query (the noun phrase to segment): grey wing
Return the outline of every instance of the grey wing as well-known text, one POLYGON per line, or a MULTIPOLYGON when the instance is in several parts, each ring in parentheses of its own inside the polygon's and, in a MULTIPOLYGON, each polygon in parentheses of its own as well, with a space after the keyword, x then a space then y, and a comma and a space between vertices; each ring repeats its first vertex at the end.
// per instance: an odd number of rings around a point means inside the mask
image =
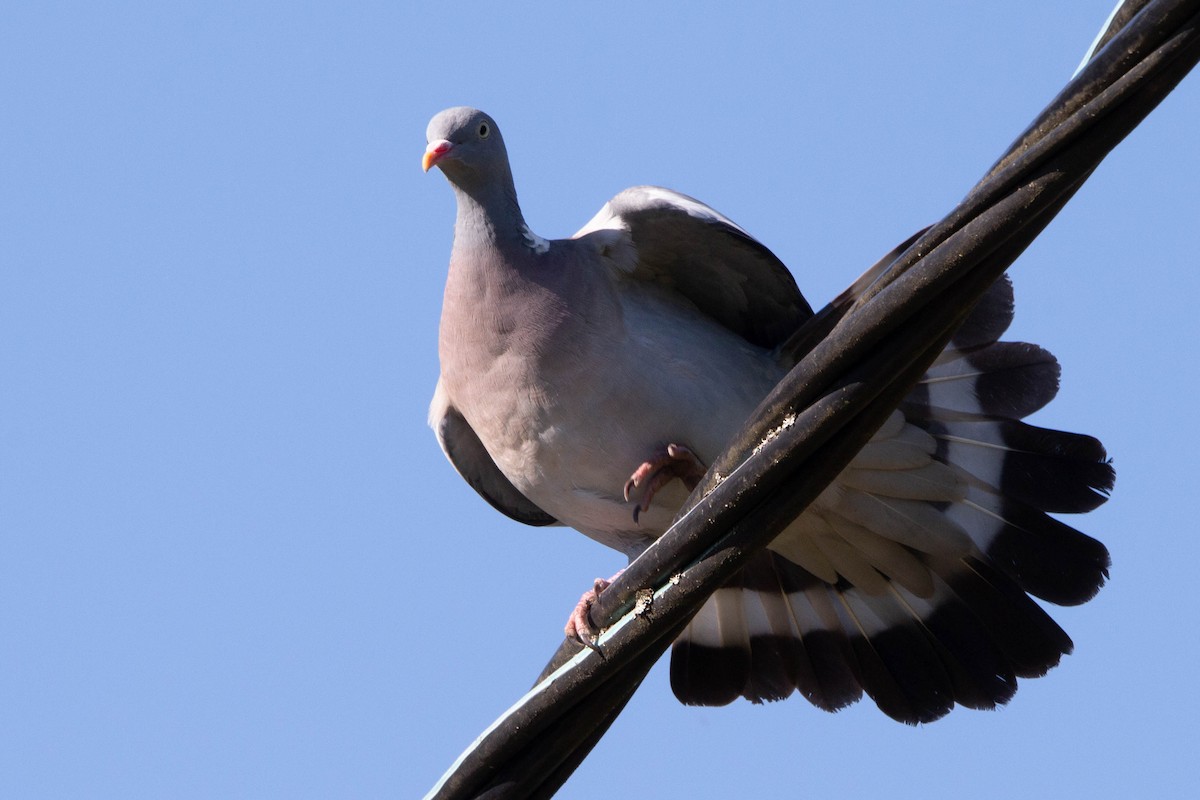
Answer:
POLYGON ((430 409, 429 422, 444 453, 458 472, 478 494, 496 509, 516 521, 535 526, 558 524, 557 520, 524 496, 499 469, 466 419, 453 405, 439 380, 430 409))
POLYGON ((694 304, 702 312, 754 344, 769 348, 778 345, 812 315, 812 310, 798 288, 792 275, 774 254, 734 222, 698 200, 662 187, 640 186, 624 190, 609 201, 573 238, 627 236, 631 255, 620 266, 631 277, 668 286, 694 304))

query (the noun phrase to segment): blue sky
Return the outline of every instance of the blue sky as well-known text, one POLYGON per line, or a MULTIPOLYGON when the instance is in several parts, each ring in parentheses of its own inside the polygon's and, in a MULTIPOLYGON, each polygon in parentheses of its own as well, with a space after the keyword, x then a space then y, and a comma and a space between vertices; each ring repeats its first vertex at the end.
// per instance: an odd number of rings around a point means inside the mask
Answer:
MULTIPOLYGON (((813 305, 822 305, 896 242, 946 213, 1067 79, 1110 9, 1109 0, 1056 4, 1011 1, 969 4, 610 3, 452 4, 47 4, 7 10, 0 31, 0 781, 0 797, 409 797, 423 794, 472 738, 524 691, 557 644, 567 610, 593 577, 613 573, 623 559, 568 530, 521 528, 480 501, 445 462, 424 422, 436 375, 436 327, 453 223, 453 198, 441 175, 419 171, 427 119, 443 107, 466 103, 488 109, 504 130, 527 220, 542 236, 569 236, 621 187, 661 183, 701 198, 745 226, 790 265, 813 305)), ((1113 500, 1077 523, 1113 550, 1112 581, 1091 604, 1053 613, 1075 639, 1077 652, 994 714, 962 710, 915 730, 890 721, 867 702, 832 717, 801 702, 695 710, 674 702, 661 664, 560 796, 753 796, 1185 797, 1194 781, 1197 543, 1193 521, 1198 270, 1200 77, 1193 75, 1115 152, 1013 270, 1019 311, 1010 336, 1044 344, 1063 362, 1063 391, 1035 422, 1099 435, 1119 470, 1113 500)))

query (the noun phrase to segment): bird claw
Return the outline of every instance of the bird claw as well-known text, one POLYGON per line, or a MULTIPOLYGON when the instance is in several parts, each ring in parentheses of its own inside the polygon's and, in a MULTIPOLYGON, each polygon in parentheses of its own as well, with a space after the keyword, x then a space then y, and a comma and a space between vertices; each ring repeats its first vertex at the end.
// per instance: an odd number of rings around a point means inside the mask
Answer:
POLYGON ((639 466, 626 482, 623 493, 626 503, 630 501, 634 489, 645 485, 645 489, 641 497, 635 504, 633 510, 633 518, 636 524, 641 513, 649 509, 653 497, 661 488, 675 478, 682 480, 689 490, 693 490, 706 471, 706 467, 691 449, 683 445, 671 443, 639 466))
POLYGON ((600 593, 609 586, 621 573, 620 571, 608 579, 596 578, 591 589, 584 593, 570 615, 564 628, 564 632, 567 638, 578 642, 602 655, 598 643, 598 637, 601 631, 592 621, 590 614, 591 609, 600 593))

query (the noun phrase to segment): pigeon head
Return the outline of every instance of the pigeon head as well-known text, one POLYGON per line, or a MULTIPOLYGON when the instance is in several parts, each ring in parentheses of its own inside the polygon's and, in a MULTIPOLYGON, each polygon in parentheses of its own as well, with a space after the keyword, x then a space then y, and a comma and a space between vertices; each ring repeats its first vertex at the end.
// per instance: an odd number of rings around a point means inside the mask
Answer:
POLYGON ((452 183, 463 188, 475 183, 511 180, 506 149, 500 132, 493 119, 482 111, 467 107, 455 107, 443 111, 434 116, 427 128, 427 147, 421 163, 425 171, 437 165, 452 183))
POLYGON ((472 241, 481 234, 502 239, 529 240, 532 236, 524 222, 519 206, 504 141, 493 119, 482 111, 467 107, 454 107, 441 112, 433 117, 427 128, 427 146, 421 163, 426 171, 435 166, 439 167, 449 181, 457 196, 456 247, 472 241))

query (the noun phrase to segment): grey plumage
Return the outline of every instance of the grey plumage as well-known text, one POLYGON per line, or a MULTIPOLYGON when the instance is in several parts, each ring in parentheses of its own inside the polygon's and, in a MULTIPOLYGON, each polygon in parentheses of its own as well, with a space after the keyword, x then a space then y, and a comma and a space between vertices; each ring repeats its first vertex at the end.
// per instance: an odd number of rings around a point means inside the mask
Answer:
MULTIPOLYGON (((796 688, 818 707, 834 710, 868 693, 888 715, 907 722, 929 721, 960 704, 981 709, 1008 701, 1018 678, 1042 674, 1072 647, 1069 639, 1026 592, 1060 603, 1083 602, 1107 576, 1108 556, 1103 546, 1044 513, 1089 510, 1104 500, 1114 477, 1101 444, 1090 437, 1036 428, 1018 421, 1054 397, 1059 369, 1051 354, 1033 345, 998 342, 1013 314, 1008 279, 994 286, 935 365, 853 463, 770 547, 712 598, 674 645, 671 683, 682 701, 707 704, 784 698, 796 688)), ((683 445, 708 464, 791 364, 780 345, 813 313, 786 268, 744 229, 699 201, 656 186, 622 191, 571 239, 547 241, 533 234, 521 215, 502 137, 493 119, 474 109, 454 108, 433 117, 424 165, 441 167, 457 196, 457 216, 439 338, 442 371, 429 417, 445 452, 468 483, 497 509, 527 524, 565 523, 632 558, 664 530, 688 492, 679 480, 661 486, 637 521, 621 491, 632 472, 670 444, 683 445)))

